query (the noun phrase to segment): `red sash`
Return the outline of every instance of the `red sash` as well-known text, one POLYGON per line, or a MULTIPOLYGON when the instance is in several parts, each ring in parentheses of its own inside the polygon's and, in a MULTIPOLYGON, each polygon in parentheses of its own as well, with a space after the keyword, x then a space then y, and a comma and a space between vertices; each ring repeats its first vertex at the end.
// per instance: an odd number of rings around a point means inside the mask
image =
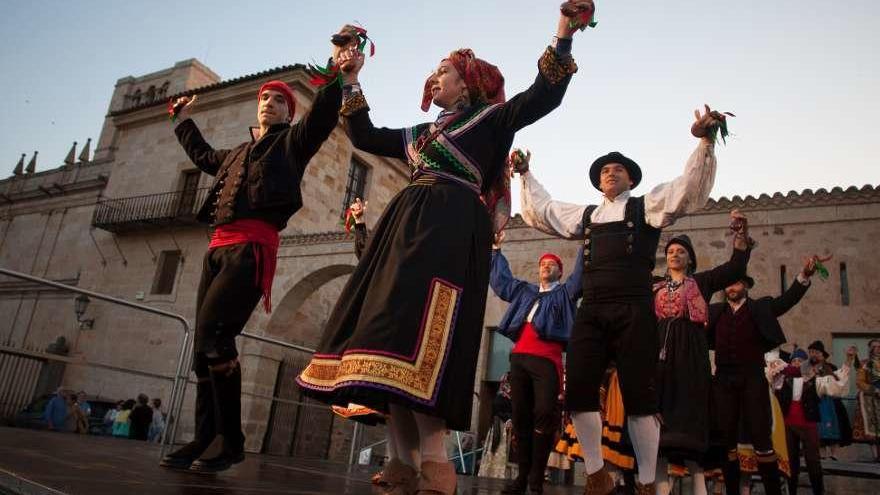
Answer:
POLYGON ((212 234, 209 249, 239 244, 254 243, 254 254, 257 266, 256 286, 261 288, 264 309, 267 313, 271 312, 271 288, 276 267, 279 244, 279 236, 276 228, 264 221, 255 219, 239 219, 231 223, 218 226, 212 234))

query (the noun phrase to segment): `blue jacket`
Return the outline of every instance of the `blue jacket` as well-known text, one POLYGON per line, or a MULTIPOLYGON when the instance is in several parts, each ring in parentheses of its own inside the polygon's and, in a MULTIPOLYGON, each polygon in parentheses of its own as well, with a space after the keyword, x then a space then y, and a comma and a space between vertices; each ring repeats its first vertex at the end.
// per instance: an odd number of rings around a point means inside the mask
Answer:
POLYGON ((65 427, 65 422, 68 415, 68 409, 66 399, 60 394, 56 393, 49 401, 44 412, 44 418, 47 422, 47 426, 51 423, 51 427, 57 430, 63 430, 65 427))
POLYGON ((563 342, 568 342, 573 324, 576 302, 581 297, 582 287, 582 246, 577 255, 574 269, 565 281, 548 292, 540 293, 539 286, 513 277, 508 262, 500 250, 493 250, 491 262, 490 285, 497 296, 510 304, 498 327, 498 332, 516 342, 519 338, 522 327, 536 300, 540 297, 541 302, 532 319, 532 323, 539 337, 544 340, 563 342))

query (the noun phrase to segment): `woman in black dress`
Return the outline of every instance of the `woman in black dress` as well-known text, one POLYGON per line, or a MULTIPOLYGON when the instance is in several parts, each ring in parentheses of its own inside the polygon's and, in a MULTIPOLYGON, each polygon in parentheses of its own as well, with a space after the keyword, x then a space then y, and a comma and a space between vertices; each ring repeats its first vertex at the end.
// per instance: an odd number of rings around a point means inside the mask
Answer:
POLYGON ((705 329, 708 319, 708 304, 713 294, 745 276, 750 250, 746 220, 738 211, 733 211, 734 249, 730 260, 710 270, 696 273, 696 255, 688 235, 681 234, 669 240, 665 248, 667 267, 667 275, 654 284, 654 305, 658 323, 660 350, 658 367, 657 386, 662 422, 660 441, 660 459, 657 465, 657 495, 669 494, 668 469, 669 463, 687 468, 693 478, 693 494, 706 495, 706 488, 702 465, 709 447, 711 374, 708 342, 705 329))
MULTIPOLYGON (((402 129, 374 128, 357 79, 364 55, 352 50, 351 66, 342 61, 344 88, 343 114, 354 146, 370 153, 408 161, 413 179, 389 204, 376 225, 357 266, 331 314, 314 358, 296 380, 307 395, 331 404, 357 403, 391 415, 390 427, 398 455, 384 471, 400 494, 420 490, 451 494, 456 486, 454 468, 447 460, 443 442, 446 429, 468 430, 470 423, 474 379, 486 301, 492 235, 509 219, 509 181, 504 166, 516 131, 538 120, 559 105, 576 66, 570 56, 571 36, 577 27, 574 20, 561 14, 555 44, 547 48, 539 62, 539 74, 529 89, 505 101, 502 76, 498 68, 476 57, 469 48, 452 52, 426 81, 422 105, 426 112, 432 102, 443 110, 436 121, 402 129)), ((578 2, 592 13, 592 2, 578 2)))

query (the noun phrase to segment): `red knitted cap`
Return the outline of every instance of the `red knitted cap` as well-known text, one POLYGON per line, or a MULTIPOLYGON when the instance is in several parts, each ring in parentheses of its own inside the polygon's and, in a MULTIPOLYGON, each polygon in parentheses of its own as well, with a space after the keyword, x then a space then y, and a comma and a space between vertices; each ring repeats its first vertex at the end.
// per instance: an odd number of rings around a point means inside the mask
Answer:
POLYGON ((563 264, 561 259, 555 254, 551 253, 544 253, 539 259, 539 263, 546 259, 554 261, 558 266, 561 273, 563 269, 563 264))
POLYGON ((258 95, 258 101, 265 90, 272 90, 280 92, 284 97, 288 107, 290 120, 292 120, 295 114, 296 102, 293 91, 287 84, 282 81, 276 80, 272 80, 262 85, 259 90, 258 95))

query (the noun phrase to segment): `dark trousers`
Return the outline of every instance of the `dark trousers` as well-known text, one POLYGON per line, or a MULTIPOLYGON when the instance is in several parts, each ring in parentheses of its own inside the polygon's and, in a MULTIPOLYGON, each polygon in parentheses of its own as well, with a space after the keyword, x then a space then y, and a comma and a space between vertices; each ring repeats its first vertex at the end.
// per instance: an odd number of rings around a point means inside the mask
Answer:
POLYGON ((520 480, 526 480, 530 486, 539 486, 543 484, 545 468, 561 418, 558 397, 561 389, 555 364, 548 359, 532 355, 515 353, 510 356, 510 370, 509 379, 511 388, 512 416, 513 425, 517 440, 517 458, 520 480))
POLYGON ((193 368, 198 380, 196 402, 196 443, 206 449, 216 435, 223 435, 223 448, 235 452, 242 452, 244 444, 244 436, 241 429, 241 370, 238 364, 230 364, 238 355, 234 338, 240 334, 262 294, 257 282, 256 263, 252 243, 220 247, 209 250, 205 255, 201 279, 198 291, 196 325, 194 344, 193 368))
POLYGON ((582 303, 578 310, 568 348, 566 367, 567 392, 565 399, 566 411, 599 411, 599 389, 610 361, 616 360, 625 411, 630 415, 650 415, 658 412, 657 390, 655 382, 658 356, 658 344, 656 320, 651 301, 620 303, 582 303))
POLYGON ((204 257, 203 268, 197 298, 193 369, 198 377, 207 377, 208 365, 226 362, 238 356, 234 338, 240 334, 263 293, 257 283, 257 270, 253 244, 247 243, 221 247, 209 250, 204 257))
POLYGON ((798 480, 800 468, 800 456, 802 452, 806 462, 808 473, 814 495, 822 495, 824 492, 823 473, 820 459, 819 438, 817 426, 805 427, 786 425, 786 434, 791 470, 791 477, 789 481, 789 494, 793 495, 797 493, 798 480))
POLYGON ((758 458, 758 467, 767 495, 776 495, 782 492, 777 465, 777 457, 772 445, 772 417, 768 386, 762 365, 734 367, 719 366, 713 382, 713 392, 715 404, 716 418, 728 456, 723 470, 728 493, 739 493, 739 465, 737 457, 737 446, 739 439, 739 428, 741 422, 758 458))

